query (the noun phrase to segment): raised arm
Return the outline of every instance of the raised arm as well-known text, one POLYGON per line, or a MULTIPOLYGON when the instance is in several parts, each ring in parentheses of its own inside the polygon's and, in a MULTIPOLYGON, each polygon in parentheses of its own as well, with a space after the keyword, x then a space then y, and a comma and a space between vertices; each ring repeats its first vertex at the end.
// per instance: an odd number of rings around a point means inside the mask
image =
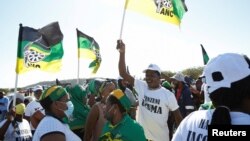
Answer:
POLYGON ((125 55, 125 44, 121 41, 123 40, 118 40, 117 43, 117 48, 120 54, 118 66, 119 68, 119 75, 125 80, 129 82, 129 85, 130 83, 133 87, 134 83, 134 79, 129 73, 128 74, 126 70, 125 55))

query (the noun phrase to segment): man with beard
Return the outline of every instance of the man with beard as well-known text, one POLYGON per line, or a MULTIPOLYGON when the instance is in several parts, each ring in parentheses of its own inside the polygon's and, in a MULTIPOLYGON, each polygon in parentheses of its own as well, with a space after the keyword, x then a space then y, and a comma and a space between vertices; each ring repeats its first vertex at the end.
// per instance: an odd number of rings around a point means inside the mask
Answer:
POLYGON ((125 45, 121 40, 117 40, 117 48, 120 53, 119 64, 118 64, 120 76, 126 80, 132 85, 133 85, 138 94, 139 105, 138 119, 137 119, 144 129, 145 135, 147 140, 162 141, 169 141, 169 130, 167 122, 168 118, 169 112, 172 111, 177 125, 181 122, 182 118, 176 99, 173 93, 166 89, 161 86, 161 71, 158 66, 154 64, 150 64, 147 69, 144 70, 145 76, 145 81, 136 79, 126 72, 125 53, 125 45))

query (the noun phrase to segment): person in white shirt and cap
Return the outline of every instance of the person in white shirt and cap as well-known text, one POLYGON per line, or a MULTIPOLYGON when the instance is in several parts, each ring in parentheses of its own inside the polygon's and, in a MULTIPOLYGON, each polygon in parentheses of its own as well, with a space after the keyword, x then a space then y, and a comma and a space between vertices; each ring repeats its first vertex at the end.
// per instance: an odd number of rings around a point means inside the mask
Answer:
POLYGON ((173 83, 171 83, 174 89, 176 98, 179 106, 180 106, 180 110, 183 117, 185 117, 190 113, 194 111, 194 102, 192 98, 192 94, 189 87, 187 86, 184 78, 185 78, 183 74, 181 72, 177 72, 172 78, 171 76, 172 82, 173 83))
POLYGON ((126 70, 125 55, 125 45, 121 40, 117 40, 117 48, 120 54, 119 63, 118 62, 119 72, 120 76, 122 77, 132 85, 133 85, 135 89, 138 94, 138 98, 139 104, 137 120, 142 126, 144 130, 147 140, 160 141, 169 141, 170 139, 169 134, 169 130, 167 122, 170 110, 172 111, 177 125, 181 122, 182 118, 176 99, 173 93, 166 89, 161 86, 161 71, 159 67, 155 64, 150 64, 147 69, 144 70, 145 76, 145 81, 133 78, 126 70))
MULTIPOLYGON (((208 130, 208 125, 213 125, 217 127, 229 127, 224 133, 230 130, 234 132, 240 131, 242 132, 240 127, 236 130, 230 125, 248 125, 248 130, 250 123, 250 64, 250 59, 245 55, 234 53, 225 53, 219 55, 208 62, 203 71, 204 83, 206 83, 205 87, 213 104, 216 109, 200 110, 193 112, 186 117, 181 123, 174 134, 172 141, 195 140, 200 140, 204 141, 208 140, 216 140, 216 136, 212 136, 212 130, 210 133, 208 130)), ((246 136, 238 139, 242 140, 249 140, 249 135, 246 136)), ((223 139, 223 136, 221 136, 217 139, 223 139)), ((227 137, 230 138, 230 135, 227 137)))
POLYGON ((43 87, 40 85, 36 85, 33 89, 35 100, 31 101, 27 106, 25 110, 24 118, 28 120, 30 123, 31 128, 32 132, 33 135, 35 131, 35 129, 42 118, 44 117, 45 113, 41 105, 38 101, 40 97, 41 96, 43 91, 43 87))

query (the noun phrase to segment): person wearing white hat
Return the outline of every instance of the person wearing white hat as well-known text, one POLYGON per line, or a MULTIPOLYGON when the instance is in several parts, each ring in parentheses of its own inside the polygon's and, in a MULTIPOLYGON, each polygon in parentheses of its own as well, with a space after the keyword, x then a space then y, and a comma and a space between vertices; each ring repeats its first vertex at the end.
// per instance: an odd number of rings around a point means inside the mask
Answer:
MULTIPOLYGON (((203 72, 204 82, 206 84, 206 88, 210 98, 215 108, 216 109, 202 110, 193 112, 186 117, 179 126, 176 131, 173 137, 173 141, 192 140, 199 140, 206 141, 209 137, 213 138, 211 132, 208 132, 208 125, 220 126, 225 125, 231 129, 228 130, 234 130, 233 125, 248 125, 248 130, 250 123, 250 73, 250 60, 247 56, 235 53, 224 53, 210 60, 205 67, 203 72)), ((249 135, 242 139, 245 140, 249 140, 249 135)), ((218 139, 223 139, 223 137, 219 137, 218 139)), ((209 139, 212 140, 217 140, 215 139, 209 139)))
POLYGON ((180 106, 180 110, 183 117, 183 118, 187 116, 190 113, 194 111, 194 103, 192 98, 192 94, 189 87, 186 84, 184 75, 180 72, 177 72, 172 78, 171 76, 172 81, 172 85, 174 89, 176 98, 179 106, 180 106))
POLYGON ((44 117, 45 113, 41 105, 38 101, 40 97, 41 96, 43 91, 43 87, 40 85, 36 85, 33 89, 34 94, 35 98, 35 100, 31 101, 27 106, 25 110, 24 118, 28 120, 30 123, 31 128, 32 132, 32 134, 34 134, 36 127, 41 119, 44 117))
POLYGON ((172 111, 177 125, 181 122, 182 118, 176 99, 173 93, 166 89, 161 86, 161 69, 155 64, 150 64, 147 69, 144 70, 145 76, 145 81, 133 78, 126 70, 125 55, 125 45, 121 40, 117 40, 117 48, 120 52, 120 56, 118 65, 119 69, 119 74, 132 85, 133 85, 138 94, 139 107, 138 110, 138 116, 137 120, 142 126, 144 130, 147 140, 160 141, 170 141, 169 134, 169 130, 167 122, 170 110, 172 111))

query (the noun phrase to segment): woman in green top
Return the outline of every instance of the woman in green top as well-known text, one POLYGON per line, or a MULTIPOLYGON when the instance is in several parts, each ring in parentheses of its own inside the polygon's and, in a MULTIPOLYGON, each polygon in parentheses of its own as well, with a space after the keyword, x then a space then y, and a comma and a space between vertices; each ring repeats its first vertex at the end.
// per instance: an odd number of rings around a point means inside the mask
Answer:
POLYGON ((127 110, 130 108, 131 104, 128 98, 120 89, 117 89, 113 91, 112 92, 108 98, 106 104, 105 112, 105 116, 108 121, 104 126, 102 132, 101 137, 100 135, 99 141, 146 141, 146 138, 144 134, 144 131, 141 125, 134 120, 130 118, 131 117, 127 114, 127 110))
POLYGON ((71 130, 82 139, 83 139, 85 128, 85 126, 88 114, 90 110, 90 108, 87 104, 87 92, 81 85, 77 84, 72 86, 67 86, 66 89, 70 96, 70 100, 71 100, 74 106, 73 117, 73 118, 69 120, 69 125, 71 130))

